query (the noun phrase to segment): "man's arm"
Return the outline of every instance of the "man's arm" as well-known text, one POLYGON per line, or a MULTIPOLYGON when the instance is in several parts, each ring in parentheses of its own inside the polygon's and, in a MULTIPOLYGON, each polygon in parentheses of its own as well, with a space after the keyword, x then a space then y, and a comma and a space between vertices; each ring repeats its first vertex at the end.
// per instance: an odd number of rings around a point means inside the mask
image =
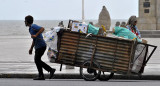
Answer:
POLYGON ((29 50, 29 54, 31 55, 33 50, 34 44, 33 40, 32 43, 32 44, 29 50))
POLYGON ((43 27, 41 28, 40 29, 36 34, 37 35, 31 35, 32 38, 35 38, 44 31, 44 28, 43 27))

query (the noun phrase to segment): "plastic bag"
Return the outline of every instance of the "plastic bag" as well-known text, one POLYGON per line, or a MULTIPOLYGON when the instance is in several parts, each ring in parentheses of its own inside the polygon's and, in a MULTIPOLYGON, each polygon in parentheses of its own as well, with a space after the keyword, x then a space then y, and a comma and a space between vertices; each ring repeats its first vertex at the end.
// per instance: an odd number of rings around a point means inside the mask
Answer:
POLYGON ((99 31, 99 28, 94 26, 90 24, 88 26, 88 33, 93 33, 91 34, 97 35, 99 31))
POLYGON ((115 27, 114 30, 115 30, 114 35, 115 35, 119 37, 123 37, 128 39, 132 39, 136 38, 138 42, 142 42, 142 40, 140 39, 133 33, 128 29, 123 27, 115 27))
POLYGON ((142 66, 144 59, 146 51, 146 49, 145 45, 141 44, 138 44, 136 48, 134 59, 133 67, 132 68, 132 72, 139 73, 140 70, 142 66))
POLYGON ((53 30, 49 31, 44 34, 44 39, 46 43, 49 48, 47 54, 48 57, 50 62, 55 62, 55 60, 57 57, 56 56, 58 51, 57 50, 57 43, 58 39, 57 32, 61 31, 59 30, 64 28, 59 27, 54 27, 53 30))
POLYGON ((56 58, 57 54, 57 51, 53 50, 50 48, 49 47, 47 54, 48 58, 50 62, 55 62, 55 61, 57 57, 56 58))
POLYGON ((53 50, 57 51, 57 36, 56 29, 52 29, 54 30, 49 31, 44 34, 44 39, 48 47, 52 49, 53 50))

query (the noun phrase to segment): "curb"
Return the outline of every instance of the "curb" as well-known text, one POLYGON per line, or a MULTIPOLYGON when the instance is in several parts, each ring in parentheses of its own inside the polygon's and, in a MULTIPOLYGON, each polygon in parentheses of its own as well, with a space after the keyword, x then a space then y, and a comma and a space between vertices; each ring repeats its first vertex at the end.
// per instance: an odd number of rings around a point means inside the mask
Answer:
MULTIPOLYGON (((144 75, 140 76, 136 75, 129 76, 125 75, 115 75, 111 78, 114 79, 121 79, 126 80, 124 79, 131 80, 160 80, 160 75, 144 75)), ((0 74, 0 78, 33 78, 37 76, 37 74, 0 74)), ((79 75, 81 74, 55 74, 54 80, 55 79, 84 79, 79 75)), ((45 74, 45 75, 46 80, 49 76, 49 74, 45 74)))
MULTIPOLYGON (((0 78, 33 78, 39 76, 36 74, 0 74, 0 78)), ((54 79, 81 79, 83 78, 79 75, 81 74, 55 74, 54 77, 54 79)), ((49 78, 49 74, 44 74, 44 75, 46 79, 49 78)))

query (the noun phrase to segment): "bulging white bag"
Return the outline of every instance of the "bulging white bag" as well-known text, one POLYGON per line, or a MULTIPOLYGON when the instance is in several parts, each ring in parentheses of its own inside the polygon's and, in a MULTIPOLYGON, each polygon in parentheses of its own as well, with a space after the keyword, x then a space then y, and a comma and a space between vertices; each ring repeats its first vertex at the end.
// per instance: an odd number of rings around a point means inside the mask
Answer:
POLYGON ((146 49, 145 45, 139 44, 138 44, 136 48, 134 59, 133 67, 132 68, 132 72, 136 73, 140 73, 139 72, 143 64, 144 59, 146 51, 146 49))
POLYGON ((57 51, 57 34, 56 29, 52 29, 54 30, 49 31, 44 34, 44 39, 48 47, 52 49, 53 50, 57 51))

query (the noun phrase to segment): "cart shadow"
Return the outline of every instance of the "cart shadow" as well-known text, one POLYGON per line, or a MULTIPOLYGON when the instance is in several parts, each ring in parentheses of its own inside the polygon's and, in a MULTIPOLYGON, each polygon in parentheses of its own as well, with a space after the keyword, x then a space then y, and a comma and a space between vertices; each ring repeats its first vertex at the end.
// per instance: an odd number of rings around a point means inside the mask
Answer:
POLYGON ((84 81, 86 80, 80 79, 48 79, 45 81, 84 81))
MULTIPOLYGON (((85 81, 88 82, 149 82, 149 80, 115 80, 103 81, 97 80, 95 81, 85 81)), ((45 81, 84 81, 86 80, 80 79, 48 79, 45 81)))

